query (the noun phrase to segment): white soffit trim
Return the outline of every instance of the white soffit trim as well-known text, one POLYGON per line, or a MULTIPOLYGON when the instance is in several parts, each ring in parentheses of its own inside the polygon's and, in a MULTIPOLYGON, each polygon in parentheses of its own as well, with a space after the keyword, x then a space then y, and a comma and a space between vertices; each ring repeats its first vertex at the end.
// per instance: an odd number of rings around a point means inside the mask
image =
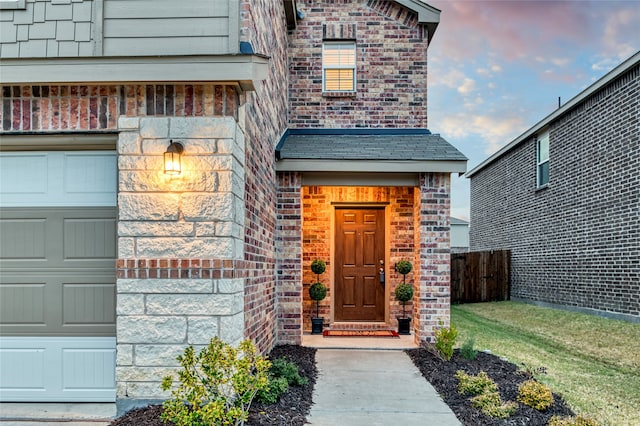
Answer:
POLYGON ((254 90, 254 83, 267 78, 269 58, 259 55, 213 55, 207 56, 128 57, 102 57, 2 59, 2 84, 41 84, 58 83, 62 84, 144 82, 222 82, 237 83, 244 90, 254 90))
POLYGON ((335 172, 331 173, 309 172, 302 174, 302 185, 305 186, 397 186, 408 186, 413 187, 419 185, 419 175, 415 173, 343 173, 335 172))
POLYGON ((464 173, 466 170, 466 161, 400 161, 378 160, 323 160, 301 159, 284 159, 276 162, 276 171, 318 172, 366 172, 389 173, 413 173, 426 172, 449 173, 464 173))

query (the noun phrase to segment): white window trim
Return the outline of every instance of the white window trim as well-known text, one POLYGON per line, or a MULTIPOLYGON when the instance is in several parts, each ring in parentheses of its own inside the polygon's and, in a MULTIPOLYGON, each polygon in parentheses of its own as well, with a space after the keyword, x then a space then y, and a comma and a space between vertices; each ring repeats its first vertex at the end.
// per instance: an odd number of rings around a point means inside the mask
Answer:
POLYGON ((540 171, 542 166, 549 163, 550 152, 549 133, 550 132, 546 131, 536 138, 536 187, 541 188, 546 187, 549 183, 550 176, 548 171, 547 175, 547 181, 543 183, 541 180, 542 177, 540 171), (547 159, 541 159, 540 156, 541 152, 540 147, 542 142, 546 141, 547 145, 547 159))
POLYGON ((347 92, 352 93, 356 93, 357 81, 357 74, 356 70, 357 58, 356 44, 355 41, 324 41, 322 45, 322 91, 326 93, 347 92), (327 67, 325 65, 325 46, 338 45, 339 44, 350 44, 353 46, 354 58, 354 64, 346 66, 347 65, 342 65, 327 67), (325 75, 325 69, 353 69, 353 90, 329 90, 326 88, 325 75))
POLYGON ((26 5, 25 0, 0 0, 0 9, 25 9, 26 5))

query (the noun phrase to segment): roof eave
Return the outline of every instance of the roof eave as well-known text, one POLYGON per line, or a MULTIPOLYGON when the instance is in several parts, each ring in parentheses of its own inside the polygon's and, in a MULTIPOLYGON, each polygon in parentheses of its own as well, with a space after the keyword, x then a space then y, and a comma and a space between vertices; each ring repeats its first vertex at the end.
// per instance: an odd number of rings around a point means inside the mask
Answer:
POLYGON ((633 67, 640 63, 640 51, 639 51, 626 60, 580 93, 530 128, 508 144, 503 147, 464 175, 469 179, 474 175, 517 146, 535 135, 546 127, 557 118, 573 108, 588 97, 602 88, 619 76, 633 67))
POLYGON ((426 26, 428 33, 428 42, 430 43, 440 21, 440 10, 421 1, 417 0, 396 0, 396 2, 418 14, 418 22, 426 26))
POLYGON ((280 172, 366 172, 389 173, 462 173, 466 172, 467 160, 409 160, 405 161, 383 160, 330 160, 308 159, 282 159, 276 162, 276 170, 280 172))

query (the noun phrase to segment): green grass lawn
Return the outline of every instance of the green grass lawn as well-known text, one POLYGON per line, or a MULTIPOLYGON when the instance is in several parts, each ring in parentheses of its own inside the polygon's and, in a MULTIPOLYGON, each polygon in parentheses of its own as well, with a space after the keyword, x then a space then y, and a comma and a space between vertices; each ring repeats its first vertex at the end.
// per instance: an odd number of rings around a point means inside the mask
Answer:
POLYGON ((481 350, 488 349, 494 354, 508 358, 511 362, 534 369, 544 367, 547 373, 536 377, 550 386, 554 392, 561 394, 576 413, 593 417, 602 425, 618 426, 625 425, 640 426, 640 325, 578 313, 546 308, 515 302, 495 302, 452 306, 451 313, 452 323, 460 330, 456 346, 460 346, 469 338, 475 338, 475 348, 481 350))

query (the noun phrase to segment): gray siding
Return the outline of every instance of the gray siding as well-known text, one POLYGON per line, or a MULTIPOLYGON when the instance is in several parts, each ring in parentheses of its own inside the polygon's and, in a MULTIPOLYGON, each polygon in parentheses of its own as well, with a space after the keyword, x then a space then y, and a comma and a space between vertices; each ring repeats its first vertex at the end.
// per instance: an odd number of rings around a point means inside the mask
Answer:
POLYGON ((640 159, 639 115, 640 67, 636 66, 550 124, 550 182, 547 188, 536 189, 536 162, 535 141, 531 139, 522 143, 474 175, 471 180, 471 221, 470 250, 508 249, 512 251, 512 296, 523 299, 640 316, 640 159))
POLYGON ((28 0, 24 9, 0 9, 0 58, 106 56, 122 56, 216 54, 238 53, 239 49, 239 0, 28 0))

